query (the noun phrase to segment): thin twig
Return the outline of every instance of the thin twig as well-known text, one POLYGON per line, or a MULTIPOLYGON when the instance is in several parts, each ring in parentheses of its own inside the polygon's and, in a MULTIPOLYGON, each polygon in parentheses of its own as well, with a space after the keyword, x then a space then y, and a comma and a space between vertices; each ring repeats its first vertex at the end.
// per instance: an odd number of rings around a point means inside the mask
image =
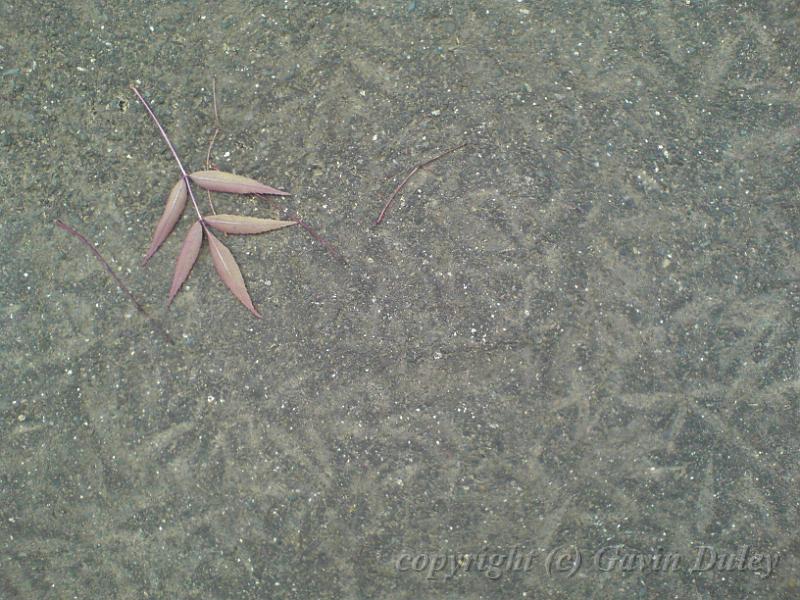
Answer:
POLYGON ((76 238, 91 251, 94 256, 111 276, 119 287, 130 299, 138 311, 153 323, 160 331, 164 337, 170 344, 175 344, 172 338, 160 322, 149 314, 143 306, 138 302, 133 294, 114 271, 106 260, 86 237, 69 225, 59 219, 55 219, 55 224, 68 233, 76 238))
POLYGON ((392 204, 395 198, 402 190, 410 179, 420 170, 449 154, 467 145, 467 141, 457 146, 449 149, 432 158, 413 167, 408 174, 394 190, 389 197, 386 202, 378 217, 373 224, 374 227, 380 224, 384 219, 388 210, 392 204))
POLYGON ((144 98, 135 86, 131 85, 130 87, 142 104, 155 124, 169 148, 179 167, 193 204, 199 219, 204 228, 206 227, 205 222, 201 213, 196 199, 193 193, 189 176, 184 167, 176 151, 165 130, 144 98))
MULTIPOLYGON (((347 260, 332 243, 328 241, 298 215, 289 209, 285 209, 289 219, 295 221, 310 235, 318 242, 335 258, 346 264, 347 260)), ((278 206, 270 195, 256 194, 257 197, 267 200, 270 206, 274 207, 278 206)))
MULTIPOLYGON (((212 91, 215 126, 214 132, 210 140, 207 152, 206 167, 207 171, 212 169, 210 160, 212 149, 221 127, 219 118, 216 91, 216 76, 214 76, 212 80, 212 91)), ((207 190, 208 201, 213 214, 217 214, 216 213, 212 200, 211 190, 207 190)))

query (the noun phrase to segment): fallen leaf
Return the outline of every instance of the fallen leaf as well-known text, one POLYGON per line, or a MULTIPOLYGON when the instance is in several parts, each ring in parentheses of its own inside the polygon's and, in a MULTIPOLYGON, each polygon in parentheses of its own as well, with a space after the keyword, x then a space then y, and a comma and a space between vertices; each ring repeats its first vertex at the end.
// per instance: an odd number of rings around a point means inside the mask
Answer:
POLYGON ((204 218, 206 223, 212 227, 226 233, 235 234, 258 234, 298 224, 296 221, 287 221, 226 214, 218 214, 204 218))
POLYGON ((213 170, 192 172, 189 176, 194 182, 202 188, 215 192, 219 192, 240 194, 291 195, 288 193, 263 184, 253 179, 231 173, 213 170))
POLYGON ((207 231, 212 259, 213 263, 218 274, 222 280, 238 300, 248 308, 256 317, 261 318, 261 316, 255 308, 248 293, 240 270, 232 254, 214 235, 207 231))
POLYGON ((184 179, 182 177, 173 187, 167 199, 163 213, 155 229, 150 246, 142 262, 142 266, 146 263, 170 234, 181 215, 185 207, 187 199, 187 187, 184 179))
POLYGON ((203 234, 203 228, 201 222, 197 221, 190 229, 184 241, 177 259, 175 270, 167 304, 170 304, 188 276, 198 256, 202 244, 203 234))

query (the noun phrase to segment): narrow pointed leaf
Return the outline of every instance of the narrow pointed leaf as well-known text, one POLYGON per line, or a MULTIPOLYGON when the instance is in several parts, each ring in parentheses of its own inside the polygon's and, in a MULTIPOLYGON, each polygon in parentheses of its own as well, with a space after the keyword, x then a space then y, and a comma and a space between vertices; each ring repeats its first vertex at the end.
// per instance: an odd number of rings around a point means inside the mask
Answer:
POLYGON ((253 179, 231 173, 213 170, 206 170, 192 173, 188 176, 199 186, 210 191, 239 194, 257 194, 280 195, 291 195, 288 193, 263 184, 253 179))
POLYGON ((169 235, 180 217, 185 207, 187 199, 187 189, 185 181, 181 178, 173 187, 167 199, 164 211, 155 229, 151 243, 142 263, 144 266, 169 235))
POLYGON ((218 214, 204 218, 206 223, 212 227, 226 233, 235 234, 258 234, 298 224, 296 221, 289 221, 259 218, 244 216, 224 214, 218 214))
POLYGON ((262 318, 254 306, 247 291, 241 272, 231 252, 211 233, 207 231, 209 242, 209 246, 211 253, 213 263, 218 274, 222 280, 238 300, 248 308, 256 317, 262 318))
POLYGON ((168 299, 168 305, 170 304, 188 276, 198 256, 202 244, 203 230, 201 222, 197 221, 190 229, 184 241, 177 259, 176 266, 168 299))

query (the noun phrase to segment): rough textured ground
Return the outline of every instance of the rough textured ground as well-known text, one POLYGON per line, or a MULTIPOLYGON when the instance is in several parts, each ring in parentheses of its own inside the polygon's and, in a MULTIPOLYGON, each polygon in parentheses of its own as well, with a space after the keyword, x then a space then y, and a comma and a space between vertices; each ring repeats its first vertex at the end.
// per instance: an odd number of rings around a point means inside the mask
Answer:
MULTIPOLYGON (((200 3, 9 1, 0 6, 0 173, 2 201, 0 463, 0 598, 159 598, 795 598, 800 595, 799 422, 798 74, 800 21, 795 2, 480 1, 200 3), (128 84, 144 90, 190 168, 201 168, 214 123, 209 83, 218 77, 222 131, 213 152, 218 165, 294 192, 287 203, 340 247, 348 262, 339 264, 300 230, 225 240, 239 261, 264 319, 258 322, 229 295, 204 254, 170 311, 162 308, 187 217, 145 270, 138 264, 178 171, 128 84), (515 548, 533 557, 528 569, 509 569, 496 578, 476 568, 451 578, 405 569, 421 554, 507 553, 515 548), (79 244, 52 225, 60 217, 90 237, 177 341, 169 347, 79 244), (780 555, 769 578, 750 570, 689 572, 694 546, 780 555), (605 569, 592 563, 593 552, 618 543, 631 553, 679 553, 685 560, 676 571, 605 569), (416 175, 382 227, 369 226, 404 170, 463 140, 471 144, 416 175), (562 547, 581 549, 585 562, 574 576, 546 570, 550 553, 562 547)), ((277 215, 259 200, 216 197, 219 208, 255 215, 277 215)))

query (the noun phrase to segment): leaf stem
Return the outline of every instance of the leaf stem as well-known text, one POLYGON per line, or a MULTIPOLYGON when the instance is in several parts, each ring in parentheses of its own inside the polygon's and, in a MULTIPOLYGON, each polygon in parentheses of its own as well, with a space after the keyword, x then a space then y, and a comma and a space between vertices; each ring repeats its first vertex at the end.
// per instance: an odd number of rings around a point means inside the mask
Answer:
POLYGON ((160 331, 169 344, 174 344, 174 341, 161 323, 149 314, 143 306, 137 301, 135 297, 105 259, 89 240, 83 235, 72 227, 59 219, 55 219, 55 224, 60 228, 76 238, 91 251, 94 256, 114 280, 121 290, 127 295, 138 311, 152 322, 160 331))
POLYGON ((190 183, 190 179, 176 151, 165 130, 144 98, 135 86, 131 85, 130 87, 139 100, 143 105, 160 132, 162 137, 168 146, 180 169, 182 178, 183 178, 194 207, 199 219, 205 229, 205 224, 202 213, 200 212, 198 204, 191 187, 190 183))
MULTIPOLYGON (((208 146, 206 164, 206 170, 212 170, 210 159, 213 146, 220 131, 220 123, 217 105, 216 83, 216 79, 215 75, 212 79, 212 87, 213 105, 215 124, 215 129, 208 146)), ((207 190, 208 201, 212 213, 216 215, 212 199, 211 191, 207 190)))
POLYGON ((382 223, 395 198, 402 190, 411 178, 420 170, 449 154, 467 145, 467 141, 443 152, 432 158, 416 165, 411 170, 390 195, 386 201, 379 215, 372 225, 374 227, 382 223))
MULTIPOLYGON (((347 261, 334 245, 317 232, 296 213, 287 209, 287 214, 288 218, 294 221, 299 225, 320 244, 335 258, 346 264, 347 261)), ((255 196, 267 200, 271 207, 278 206, 270 196, 262 194, 255 194, 255 196)))

